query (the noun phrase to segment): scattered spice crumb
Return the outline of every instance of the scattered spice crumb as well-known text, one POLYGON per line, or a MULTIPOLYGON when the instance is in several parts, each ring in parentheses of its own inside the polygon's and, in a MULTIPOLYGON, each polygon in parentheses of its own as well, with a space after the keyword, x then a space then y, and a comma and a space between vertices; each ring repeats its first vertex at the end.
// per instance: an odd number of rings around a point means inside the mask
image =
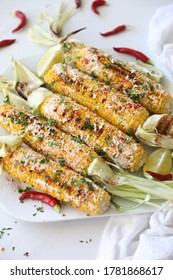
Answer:
POLYGON ((36 210, 40 212, 44 212, 44 208, 42 207, 37 207, 36 210))
POLYGON ((12 248, 12 251, 16 250, 15 249, 14 245, 12 248))
POLYGON ((28 257, 29 256, 29 252, 26 252, 22 255, 28 257))
MULTIPOLYGON (((5 233, 5 231, 12 230, 12 228, 4 228, 0 230, 0 240, 5 233)), ((9 235, 9 234, 10 233, 6 234, 9 235)))
POLYGON ((1 249, 2 252, 6 250, 5 249, 3 246, 1 249))
POLYGON ((83 242, 88 243, 92 241, 91 237, 90 239, 85 241, 81 240, 78 242, 83 243, 85 243, 83 242))

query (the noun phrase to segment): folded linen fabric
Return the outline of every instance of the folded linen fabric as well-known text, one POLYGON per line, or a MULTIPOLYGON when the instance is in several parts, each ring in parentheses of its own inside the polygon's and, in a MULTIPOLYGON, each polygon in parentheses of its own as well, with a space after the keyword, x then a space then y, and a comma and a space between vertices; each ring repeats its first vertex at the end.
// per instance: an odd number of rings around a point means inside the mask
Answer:
POLYGON ((112 217, 109 219, 107 224, 102 235, 97 260, 164 260, 169 260, 173 259, 173 205, 167 202, 162 205, 162 207, 152 214, 146 214, 129 216, 129 215, 114 217, 112 217))
POLYGON ((150 23, 149 28, 148 45, 151 51, 157 56, 158 56, 159 60, 171 73, 173 76, 173 4, 169 4, 158 9, 153 16, 150 23))

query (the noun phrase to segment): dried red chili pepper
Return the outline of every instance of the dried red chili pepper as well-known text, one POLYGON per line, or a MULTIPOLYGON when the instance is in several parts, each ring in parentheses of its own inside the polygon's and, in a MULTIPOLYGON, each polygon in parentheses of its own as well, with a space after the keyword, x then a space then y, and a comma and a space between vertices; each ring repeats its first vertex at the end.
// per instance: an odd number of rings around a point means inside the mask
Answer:
POLYGON ((0 48, 2 48, 8 46, 12 44, 17 40, 15 39, 7 39, 0 41, 0 48))
POLYGON ((76 6, 77 9, 81 7, 81 0, 75 0, 76 6))
POLYGON ((150 64, 154 65, 153 64, 149 58, 144 54, 136 50, 130 48, 122 47, 118 48, 114 47, 112 48, 117 52, 127 54, 129 54, 139 59, 143 62, 146 63, 150 64))
POLYGON ((104 0, 95 0, 97 1, 93 1, 93 3, 91 5, 92 10, 94 13, 99 15, 101 13, 96 9, 100 6, 102 6, 107 4, 108 3, 104 0))
POLYGON ((127 26, 128 25, 121 25, 119 26, 118 26, 112 30, 104 33, 101 33, 99 34, 105 37, 113 35, 125 30, 126 30, 127 26))
POLYGON ((154 178, 160 181, 172 180, 173 179, 173 175, 172 174, 168 174, 164 175, 150 171, 145 171, 154 178))
POLYGON ((45 203, 54 208, 54 210, 58 211, 59 213, 60 209, 60 204, 58 200, 50 195, 45 193, 34 191, 30 191, 28 192, 24 192, 19 198, 19 200, 23 200, 27 198, 31 198, 31 199, 40 201, 45 203))
POLYGON ((21 29, 26 25, 27 21, 26 17, 24 13, 20 11, 15 11, 14 14, 16 16, 20 19, 20 22, 18 26, 13 30, 11 31, 14 32, 15 32, 21 29))

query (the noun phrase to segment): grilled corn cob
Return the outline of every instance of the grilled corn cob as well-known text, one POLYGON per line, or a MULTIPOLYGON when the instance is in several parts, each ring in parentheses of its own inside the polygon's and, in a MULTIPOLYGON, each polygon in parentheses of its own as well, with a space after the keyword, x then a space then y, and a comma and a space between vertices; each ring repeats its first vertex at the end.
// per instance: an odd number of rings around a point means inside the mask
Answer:
POLYGON ((107 158, 108 160, 113 162, 126 169, 130 169, 131 171, 135 171, 139 169, 144 163, 146 159, 147 155, 142 146, 129 136, 124 133, 100 117, 95 114, 87 108, 77 103, 70 98, 59 94, 52 94, 42 103, 40 107, 40 111, 43 116, 48 119, 54 120, 57 127, 70 134, 74 136, 74 140, 80 143, 84 142, 89 146, 97 151, 97 153, 107 158))
POLYGON ((29 115, 28 113, 20 111, 17 109, 7 104, 2 104, 4 105, 0 105, 0 125, 6 129, 11 133, 23 136, 23 141, 29 146, 35 150, 44 154, 47 159, 50 158, 55 161, 58 162, 62 165, 66 165, 74 170, 78 172, 86 175, 87 170, 93 160, 94 159, 99 157, 97 153, 92 149, 83 143, 79 143, 75 142, 73 138, 69 135, 54 127, 46 124, 51 124, 51 121, 41 120, 32 115, 29 115))
POLYGON ((46 74, 44 78, 49 87, 57 92, 71 97, 81 104, 87 107, 91 110, 95 112, 102 117, 126 133, 131 133, 135 132, 138 126, 144 122, 147 118, 149 114, 147 110, 138 103, 134 103, 130 98, 118 92, 111 91, 105 84, 96 81, 92 79, 92 78, 76 69, 74 69, 67 65, 59 63, 54 65, 46 74))
POLYGON ((169 93, 164 89, 162 85, 156 82, 148 76, 138 71, 136 71, 122 62, 114 59, 103 51, 92 47, 88 47, 81 44, 64 44, 64 48, 69 55, 71 55, 73 65, 81 71, 86 73, 98 79, 99 81, 104 82, 124 94, 128 96, 134 100, 142 104, 146 109, 152 113, 158 113, 162 114, 167 113, 171 113, 173 109, 173 100, 169 93))
POLYGON ((42 155, 28 148, 24 147, 19 147, 13 154, 9 155, 3 159, 3 167, 5 171, 15 178, 20 180, 45 193, 47 193, 61 201, 62 201, 73 207, 83 211, 91 215, 96 215, 101 214, 109 208, 110 204, 110 195, 103 189, 98 186, 88 179, 71 170, 66 167, 63 167, 59 164, 53 161, 45 162, 45 157, 42 155))

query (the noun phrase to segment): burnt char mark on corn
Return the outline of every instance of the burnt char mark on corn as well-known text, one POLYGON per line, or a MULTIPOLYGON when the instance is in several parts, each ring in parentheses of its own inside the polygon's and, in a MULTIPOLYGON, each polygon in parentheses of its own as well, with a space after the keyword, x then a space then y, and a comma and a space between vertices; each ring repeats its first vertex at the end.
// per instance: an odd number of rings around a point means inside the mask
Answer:
POLYGON ((68 65, 65 65, 60 63, 53 66, 44 77, 47 84, 49 86, 55 91, 67 96, 69 96, 75 100, 79 103, 87 107, 94 112, 126 133, 134 133, 139 125, 145 121, 149 114, 147 110, 138 103, 133 102, 130 98, 118 92, 111 91, 109 87, 103 83, 98 82, 91 77, 77 70, 72 68, 68 65))
POLYGON ((152 113, 158 114, 171 113, 173 109, 173 100, 171 96, 164 87, 160 84, 154 81, 151 77, 133 69, 122 62, 114 59, 103 51, 92 47, 88 47, 80 44, 74 46, 69 44, 67 52, 71 54, 73 65, 81 71, 86 73, 91 76, 94 77, 100 81, 105 83, 131 98, 136 102, 141 103, 146 109, 152 113))
POLYGON ((99 157, 97 153, 92 149, 85 144, 81 143, 74 142, 68 134, 53 126, 47 125, 53 123, 52 121, 42 120, 35 117, 25 112, 22 112, 15 108, 6 104, 2 104, 4 105, 0 105, 0 124, 10 132, 19 135, 23 135, 23 141, 29 146, 35 150, 39 152, 44 154, 48 161, 50 158, 58 162, 59 162, 63 165, 66 165, 76 171, 80 173, 86 173, 86 171, 93 160, 94 159, 99 157))
POLYGON ((125 169, 129 169, 132 171, 138 170, 144 163, 147 157, 147 155, 143 148, 140 144, 135 142, 133 138, 127 135, 91 111, 87 108, 77 103, 69 97, 63 96, 63 102, 61 94, 52 94, 43 102, 40 108, 42 115, 48 119, 55 120, 56 126, 69 133, 73 136, 72 140, 76 142, 81 143, 85 142, 89 146, 96 150, 96 152, 108 160, 111 161, 125 169))
POLYGON ((8 156, 3 159, 3 166, 5 171, 15 178, 20 180, 30 185, 36 189, 45 193, 47 193, 61 201, 64 202, 73 207, 83 211, 91 215, 98 215, 103 213, 109 208, 110 204, 110 195, 103 189, 98 186, 88 179, 85 178, 75 172, 52 161, 46 162, 44 156, 25 147, 19 147, 13 154, 8 156))

